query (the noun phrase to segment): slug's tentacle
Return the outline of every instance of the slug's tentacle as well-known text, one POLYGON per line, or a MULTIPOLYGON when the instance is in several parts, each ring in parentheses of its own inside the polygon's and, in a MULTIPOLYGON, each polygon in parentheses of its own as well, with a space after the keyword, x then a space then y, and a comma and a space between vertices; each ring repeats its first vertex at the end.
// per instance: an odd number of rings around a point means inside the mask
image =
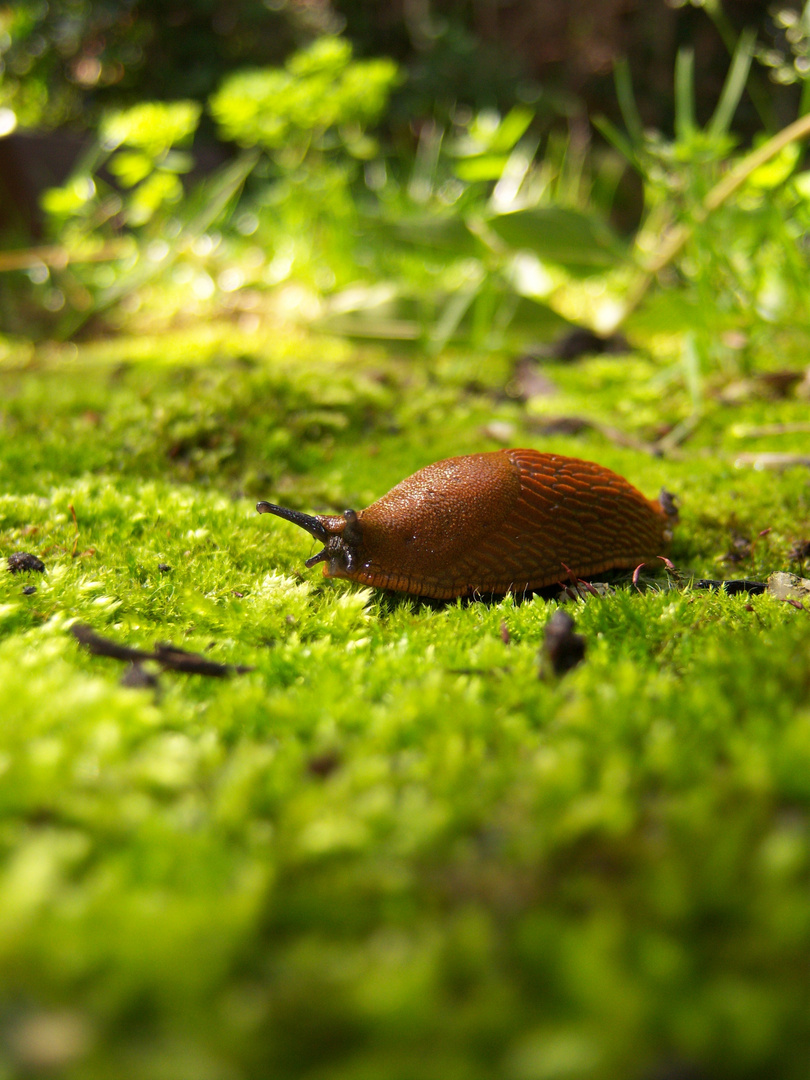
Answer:
POLYGON ((304 564, 307 568, 311 568, 320 562, 328 560, 329 556, 327 548, 323 548, 320 552, 306 560, 304 564))
POLYGON ((296 511, 291 510, 262 500, 255 506, 258 514, 269 513, 294 523, 309 533, 316 539, 324 543, 327 541, 329 534, 319 518, 296 511))
POLYGON ((342 533, 342 537, 347 544, 357 548, 362 542, 362 528, 360 525, 358 515, 353 509, 348 509, 344 511, 343 517, 346 523, 342 533))
POLYGON ((326 576, 351 577, 358 568, 363 535, 358 513, 348 508, 342 516, 312 516, 262 501, 255 506, 259 513, 270 513, 296 524, 325 545, 323 549, 304 563, 309 568, 320 562, 328 563, 323 572, 326 576))

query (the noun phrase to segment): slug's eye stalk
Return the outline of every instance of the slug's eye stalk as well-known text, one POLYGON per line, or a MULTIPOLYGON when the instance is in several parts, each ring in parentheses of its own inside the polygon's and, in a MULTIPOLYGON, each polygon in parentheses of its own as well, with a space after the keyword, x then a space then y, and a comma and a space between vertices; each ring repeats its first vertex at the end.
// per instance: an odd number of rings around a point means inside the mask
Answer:
POLYGON ((359 545, 362 541, 362 530, 359 522, 357 513, 352 509, 346 509, 343 514, 346 524, 342 536, 347 545, 355 547, 359 545))
POLYGON ((358 515, 353 509, 346 510, 342 516, 318 517, 291 510, 266 502, 259 502, 256 507, 257 513, 270 513, 296 524, 326 546, 321 551, 307 560, 304 564, 309 568, 320 562, 328 563, 325 573, 329 576, 348 577, 358 564, 363 535, 358 515))
POLYGON ((307 531, 316 539, 326 544, 329 534, 324 526, 318 518, 262 501, 256 504, 256 509, 259 514, 268 513, 278 516, 295 524, 307 531))

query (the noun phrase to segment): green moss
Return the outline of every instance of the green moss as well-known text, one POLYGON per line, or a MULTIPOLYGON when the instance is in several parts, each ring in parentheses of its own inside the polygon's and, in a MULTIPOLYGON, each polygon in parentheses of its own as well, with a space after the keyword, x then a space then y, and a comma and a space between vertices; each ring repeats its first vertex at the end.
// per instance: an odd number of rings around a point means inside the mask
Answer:
MULTIPOLYGON (((767 596, 733 597, 670 587, 664 577, 642 594, 623 584, 608 598, 590 597, 573 612, 589 646, 585 663, 562 680, 538 679, 538 650, 554 601, 432 604, 370 592, 302 568, 312 544, 294 527, 254 515, 256 494, 313 510, 365 504, 417 467, 442 456, 496 446, 481 430, 494 419, 513 425, 515 441, 604 461, 651 494, 663 485, 680 495, 684 515, 671 554, 680 569, 706 576, 759 576, 788 567, 791 543, 810 532, 807 470, 764 474, 734 467, 737 442, 718 413, 675 461, 615 446, 595 430, 562 439, 533 435, 531 415, 499 393, 509 366, 498 360, 465 383, 458 357, 433 366, 299 338, 248 344, 225 331, 196 341, 113 342, 0 370, 0 554, 29 549, 47 563, 45 575, 0 575, 0 1017, 8 1036, 2 1075, 38 1075, 47 1049, 51 1073, 82 1080, 99 1077, 511 1080, 660 1075, 665 1066, 717 1077, 803 1076, 810 1045, 805 954, 810 944, 810 616, 767 596), (157 692, 120 687, 121 663, 82 652, 68 631, 77 618, 122 643, 149 648, 162 639, 254 671, 222 682, 163 672, 157 692), (723 563, 736 531, 755 541, 741 563, 723 563)), ((651 365, 596 361, 551 372, 565 394, 556 411, 599 416, 629 430, 669 411, 650 389, 651 365)), ((736 407, 734 422, 761 423, 762 402, 736 407)), ((769 423, 795 416, 789 402, 768 406, 769 423)), ((799 448, 802 436, 785 434, 760 448, 799 448)))

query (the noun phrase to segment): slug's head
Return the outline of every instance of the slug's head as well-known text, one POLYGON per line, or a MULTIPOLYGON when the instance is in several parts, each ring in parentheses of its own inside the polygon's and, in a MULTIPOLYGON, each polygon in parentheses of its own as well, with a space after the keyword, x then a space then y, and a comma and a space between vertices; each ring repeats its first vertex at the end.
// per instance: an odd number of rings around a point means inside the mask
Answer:
POLYGON ((362 564, 363 532, 358 514, 349 508, 340 516, 313 516, 291 510, 266 502, 258 502, 256 508, 258 513, 270 513, 292 522, 302 528, 324 545, 322 550, 307 560, 305 566, 311 567, 320 562, 325 562, 324 575, 332 577, 352 578, 362 564))

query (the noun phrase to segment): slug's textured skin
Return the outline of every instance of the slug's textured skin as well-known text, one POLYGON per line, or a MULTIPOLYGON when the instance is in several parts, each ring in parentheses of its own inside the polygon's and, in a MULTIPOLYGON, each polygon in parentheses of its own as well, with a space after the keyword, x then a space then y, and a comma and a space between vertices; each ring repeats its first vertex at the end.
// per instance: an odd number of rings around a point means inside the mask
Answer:
POLYGON ((325 561, 324 575, 347 578, 367 585, 436 598, 451 598, 472 593, 521 592, 567 580, 570 570, 577 578, 652 561, 666 549, 670 523, 659 503, 648 500, 622 477, 596 463, 527 449, 512 449, 452 458, 435 463, 408 477, 367 509, 338 516, 309 517, 261 502, 256 509, 291 519, 324 542, 325 549, 306 564, 325 561))

